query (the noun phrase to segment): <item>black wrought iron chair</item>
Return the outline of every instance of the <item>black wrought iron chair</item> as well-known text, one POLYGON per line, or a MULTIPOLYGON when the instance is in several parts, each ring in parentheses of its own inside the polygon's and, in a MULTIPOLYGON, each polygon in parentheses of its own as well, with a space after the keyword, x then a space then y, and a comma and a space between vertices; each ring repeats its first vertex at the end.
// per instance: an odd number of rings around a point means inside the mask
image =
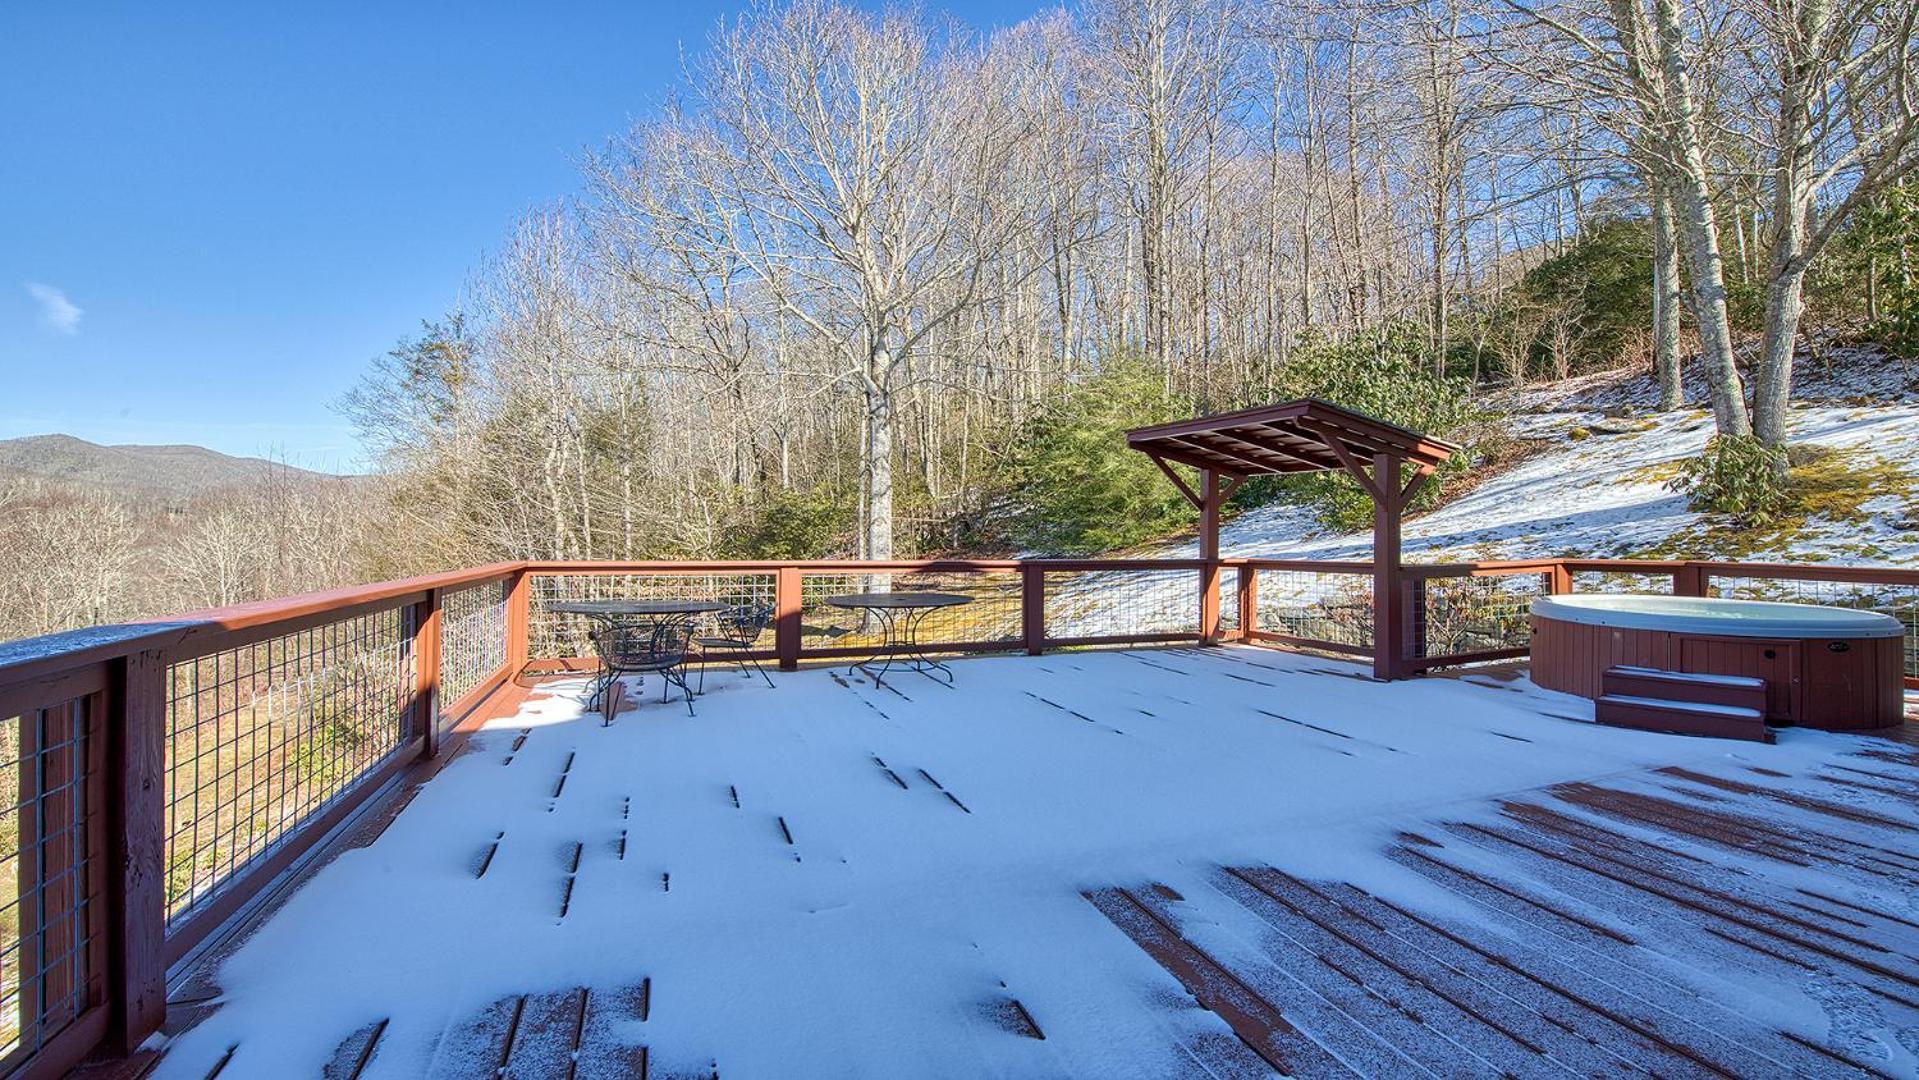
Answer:
POLYGON ((694 715, 692 700, 693 694, 686 681, 684 667, 688 657, 691 629, 685 623, 665 622, 657 625, 641 623, 624 623, 600 628, 594 631, 593 640, 604 664, 609 682, 627 674, 658 674, 662 680, 662 703, 667 701, 670 686, 681 688, 690 715, 694 715))
POLYGON ((714 634, 696 637, 695 642, 700 651, 700 692, 703 692, 705 671, 712 662, 730 659, 744 675, 750 669, 759 673, 771 689, 774 685, 766 671, 751 653, 758 640, 773 620, 774 612, 772 605, 761 603, 747 603, 730 607, 714 616, 714 634))

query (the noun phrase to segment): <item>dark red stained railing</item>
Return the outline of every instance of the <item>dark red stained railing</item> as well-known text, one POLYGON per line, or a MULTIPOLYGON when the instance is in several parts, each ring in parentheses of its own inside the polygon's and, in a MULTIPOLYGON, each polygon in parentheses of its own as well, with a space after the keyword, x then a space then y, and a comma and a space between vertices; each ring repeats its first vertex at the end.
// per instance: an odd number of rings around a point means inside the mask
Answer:
MULTIPOLYGON (((0 876, 0 924, 18 927, 0 946, 0 1074, 57 1075, 86 1058, 127 1054, 165 1018, 165 973, 249 905, 333 830, 420 762, 443 754, 484 720, 487 699, 520 672, 591 667, 579 624, 545 610, 556 599, 697 594, 770 605, 775 619, 755 654, 782 667, 861 655, 876 643, 868 627, 822 600, 885 578, 893 587, 962 590, 976 602, 924 628, 932 650, 1037 654, 1064 647, 1229 640, 1373 656, 1372 564, 1283 560, 944 560, 875 561, 515 562, 0 644, 0 773, 14 789, 0 808, 0 829, 17 843, 0 876)), ((1919 571, 1766 564, 1554 559, 1403 567, 1408 598, 1399 673, 1526 655, 1526 603, 1535 595, 1613 588, 1816 600, 1893 609, 1907 622, 1907 676, 1919 675, 1919 571)))

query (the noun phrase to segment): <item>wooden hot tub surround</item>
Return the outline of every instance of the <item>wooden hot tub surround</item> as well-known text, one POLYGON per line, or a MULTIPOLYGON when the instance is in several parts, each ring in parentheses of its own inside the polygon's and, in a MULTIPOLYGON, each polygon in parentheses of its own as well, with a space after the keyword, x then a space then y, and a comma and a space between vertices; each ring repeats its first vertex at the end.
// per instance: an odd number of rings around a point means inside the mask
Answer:
POLYGON ((1552 597, 1533 602, 1531 679, 1540 686, 1591 698, 1601 697, 1604 672, 1617 665, 1688 673, 1756 677, 1766 681, 1766 720, 1829 730, 1863 730, 1895 726, 1903 721, 1902 627, 1891 617, 1806 605, 1660 596, 1637 597, 1552 597), (1600 604, 1631 600, 1631 609, 1612 610, 1600 604), (1718 607, 1733 616, 1717 620, 1704 612, 1718 607), (1793 609, 1802 609, 1813 618, 1796 622, 1793 609))

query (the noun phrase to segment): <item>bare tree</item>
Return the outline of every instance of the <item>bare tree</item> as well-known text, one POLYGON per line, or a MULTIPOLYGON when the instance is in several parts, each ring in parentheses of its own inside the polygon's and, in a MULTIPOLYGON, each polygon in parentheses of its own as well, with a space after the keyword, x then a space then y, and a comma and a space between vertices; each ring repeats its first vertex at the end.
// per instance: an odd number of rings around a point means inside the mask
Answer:
POLYGON ((995 193, 1010 182, 1011 148, 1024 137, 1020 114, 1001 109, 995 88, 965 74, 980 67, 979 45, 953 29, 937 34, 903 11, 868 15, 820 0, 806 0, 788 7, 762 9, 719 34, 712 55, 694 68, 692 89, 700 113, 641 133, 640 143, 659 168, 678 163, 687 196, 676 206, 654 208, 674 216, 664 232, 684 247, 723 244, 780 312, 827 344, 837 369, 823 374, 853 378, 864 396, 861 453, 865 516, 861 554, 886 559, 893 551, 895 433, 900 395, 923 377, 914 352, 996 286, 986 272, 1010 240, 1032 226, 995 193), (700 216, 709 215, 718 228, 701 230, 700 216))
POLYGON ((1813 260, 1857 209, 1906 176, 1919 161, 1919 102, 1912 82, 1913 26, 1919 7, 1909 0, 1736 0, 1731 40, 1743 43, 1743 85, 1754 115, 1766 119, 1751 135, 1765 153, 1761 187, 1770 189, 1770 251, 1767 265, 1765 322, 1755 389, 1755 434, 1767 445, 1783 446, 1804 280, 1813 260))
POLYGON ((1117 161, 1127 187, 1129 208, 1138 228, 1138 259, 1143 297, 1140 337, 1146 355, 1160 365, 1171 385, 1175 358, 1175 222, 1203 186, 1207 175, 1201 164, 1241 93, 1245 44, 1239 7, 1228 0, 1115 0, 1097 3, 1088 10, 1105 104, 1105 122, 1118 151, 1117 161))
POLYGON ((1702 129, 1704 122, 1694 87, 1697 47, 1680 0, 1572 0, 1549 4, 1522 0, 1503 0, 1534 35, 1534 47, 1553 59, 1540 63, 1541 53, 1506 52, 1493 59, 1533 81, 1564 108, 1583 110, 1610 133, 1622 159, 1629 155, 1647 170, 1648 186, 1666 191, 1676 212, 1676 235, 1690 271, 1690 299, 1719 431, 1733 435, 1750 434, 1750 418, 1735 360, 1716 210, 1702 129))

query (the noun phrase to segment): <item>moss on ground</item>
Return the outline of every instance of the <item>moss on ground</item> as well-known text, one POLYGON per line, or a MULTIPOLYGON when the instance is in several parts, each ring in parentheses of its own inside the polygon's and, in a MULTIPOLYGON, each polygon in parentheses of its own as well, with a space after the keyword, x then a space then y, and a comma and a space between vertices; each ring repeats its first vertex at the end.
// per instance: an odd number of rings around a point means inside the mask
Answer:
POLYGON ((1624 483, 1637 483, 1667 485, 1680 474, 1684 463, 1684 459, 1673 459, 1644 465, 1627 471, 1621 475, 1620 481, 1624 483))
MULTIPOLYGON (((1890 495, 1900 495, 1909 507, 1919 501, 1919 477, 1868 451, 1815 446, 1793 447, 1788 485, 1791 504, 1776 520, 1762 526, 1736 522, 1714 515, 1707 518, 1702 529, 1673 537, 1636 553, 1635 557, 1658 558, 1744 559, 1759 553, 1790 551, 1797 561, 1820 562, 1840 555, 1865 559, 1885 558, 1884 549, 1870 542, 1834 542, 1830 537, 1817 535, 1815 529, 1867 525, 1874 516, 1863 508, 1866 503, 1890 495), (1822 551, 1799 551, 1799 544, 1819 539, 1822 551)), ((1677 463, 1661 463, 1635 470, 1632 479, 1654 479, 1656 470, 1679 467, 1677 463)), ((1904 520, 1919 527, 1919 510, 1909 510, 1904 520)))

